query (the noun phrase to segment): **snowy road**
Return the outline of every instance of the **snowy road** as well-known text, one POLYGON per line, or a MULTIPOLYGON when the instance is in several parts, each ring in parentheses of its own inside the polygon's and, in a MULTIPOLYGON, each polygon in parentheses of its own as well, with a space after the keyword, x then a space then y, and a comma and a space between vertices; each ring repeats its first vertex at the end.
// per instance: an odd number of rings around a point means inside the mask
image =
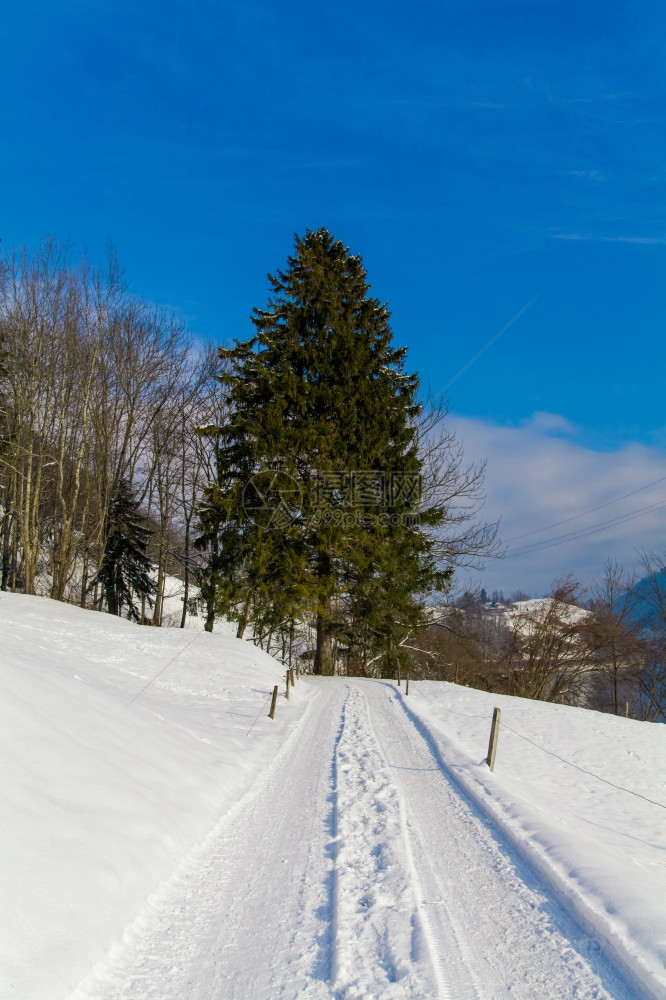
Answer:
POLYGON ((450 783, 427 739, 409 718, 393 685, 384 682, 324 679, 307 681, 317 687, 301 723, 248 796, 185 862, 127 935, 124 944, 75 991, 70 1000, 289 1000, 294 997, 357 1000, 361 998, 449 998, 453 1000, 487 1000, 508 996, 529 1000, 572 998, 638 998, 620 980, 594 940, 586 936, 516 854, 450 783))

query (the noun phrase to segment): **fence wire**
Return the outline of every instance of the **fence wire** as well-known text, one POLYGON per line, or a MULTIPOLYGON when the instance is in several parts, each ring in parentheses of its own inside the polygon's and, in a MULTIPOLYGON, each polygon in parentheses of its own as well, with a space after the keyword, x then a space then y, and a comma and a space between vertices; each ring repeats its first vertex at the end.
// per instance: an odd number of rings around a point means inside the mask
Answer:
MULTIPOLYGON (((632 795, 666 810, 666 805, 633 790, 617 784, 565 758, 512 728, 502 718, 500 728, 506 729, 519 738, 524 740, 543 752, 576 769, 616 789, 632 795)), ((487 721, 487 715, 465 713, 451 709, 432 699, 421 690, 420 694, 434 706, 440 708, 449 713, 460 717, 478 719, 487 721)))

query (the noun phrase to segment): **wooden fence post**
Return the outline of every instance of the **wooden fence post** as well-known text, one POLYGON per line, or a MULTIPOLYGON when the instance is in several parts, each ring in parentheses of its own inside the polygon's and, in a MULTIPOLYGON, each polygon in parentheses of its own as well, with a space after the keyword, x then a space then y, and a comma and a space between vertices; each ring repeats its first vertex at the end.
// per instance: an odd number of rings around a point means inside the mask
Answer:
POLYGON ((290 682, 292 687, 296 686, 295 685, 295 681, 294 670, 293 668, 289 668, 290 682))
POLYGON ((494 769, 501 716, 501 711, 497 706, 494 709, 488 750, 487 763, 492 772, 494 769))
POLYGON ((290 679, 289 670, 287 670, 286 673, 286 699, 289 700, 289 695, 290 679))
POLYGON ((269 718, 274 719, 277 698, 278 692, 278 685, 274 685, 273 691, 271 705, 269 713, 269 718))
POLYGON ((409 693, 409 674, 407 674, 406 681, 406 689, 405 694, 408 695, 409 693))

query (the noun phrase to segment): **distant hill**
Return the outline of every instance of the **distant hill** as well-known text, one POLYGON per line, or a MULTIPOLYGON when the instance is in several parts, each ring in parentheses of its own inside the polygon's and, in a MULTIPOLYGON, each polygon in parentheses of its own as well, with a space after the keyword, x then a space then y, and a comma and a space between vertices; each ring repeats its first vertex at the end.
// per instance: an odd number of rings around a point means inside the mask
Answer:
MULTIPOLYGON (((631 611, 631 616, 635 622, 646 628, 666 627, 666 622, 664 615, 666 608, 666 567, 662 567, 654 576, 648 576, 641 579, 635 584, 634 591, 635 598, 631 611), (659 604, 659 595, 657 591, 661 593, 661 608, 659 604)), ((625 593, 616 602, 616 607, 622 607, 627 598, 625 593)))

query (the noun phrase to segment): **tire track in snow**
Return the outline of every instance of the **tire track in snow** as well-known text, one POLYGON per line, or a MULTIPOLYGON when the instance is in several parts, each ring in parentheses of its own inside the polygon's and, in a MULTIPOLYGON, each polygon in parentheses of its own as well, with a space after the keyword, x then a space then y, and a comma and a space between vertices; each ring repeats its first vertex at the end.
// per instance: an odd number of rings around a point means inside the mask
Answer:
MULTIPOLYGON (((401 821, 412 881, 438 987, 438 1000, 486 1000, 483 985, 479 983, 475 970, 474 957, 467 948, 465 936, 451 911, 444 894, 435 902, 432 898, 432 888, 438 883, 433 862, 424 849, 423 841, 415 835, 412 823, 408 816, 405 795, 398 793, 401 821)), ((387 736, 385 732, 381 751, 383 759, 389 771, 394 772, 387 751, 399 741, 396 735, 387 736)))
MULTIPOLYGON (((333 988, 339 1000, 380 997, 384 1000, 445 996, 434 972, 428 945, 428 932, 423 923, 413 879, 413 867, 404 835, 404 820, 399 799, 390 774, 385 766, 369 721, 368 707, 364 694, 353 685, 345 702, 342 731, 335 750, 334 772, 336 781, 335 809, 336 831, 333 979, 333 988)), ((461 993, 455 1000, 464 1000, 461 993)))
MULTIPOLYGON (((462 959, 463 975, 472 976, 478 1000, 492 1000, 509 994, 517 1000, 558 1000, 568 997, 587 1000, 637 1000, 636 994, 622 981, 600 953, 598 942, 587 936, 538 879, 533 871, 498 836, 494 828, 467 803, 443 772, 427 741, 408 716, 392 685, 381 682, 360 682, 367 696, 373 728, 404 805, 418 881, 426 894, 424 901, 446 975, 457 979, 459 969, 450 970, 450 958, 462 959), (452 956, 449 950, 452 934, 456 944, 452 956)), ((453 992, 455 1000, 466 995, 453 992)))

